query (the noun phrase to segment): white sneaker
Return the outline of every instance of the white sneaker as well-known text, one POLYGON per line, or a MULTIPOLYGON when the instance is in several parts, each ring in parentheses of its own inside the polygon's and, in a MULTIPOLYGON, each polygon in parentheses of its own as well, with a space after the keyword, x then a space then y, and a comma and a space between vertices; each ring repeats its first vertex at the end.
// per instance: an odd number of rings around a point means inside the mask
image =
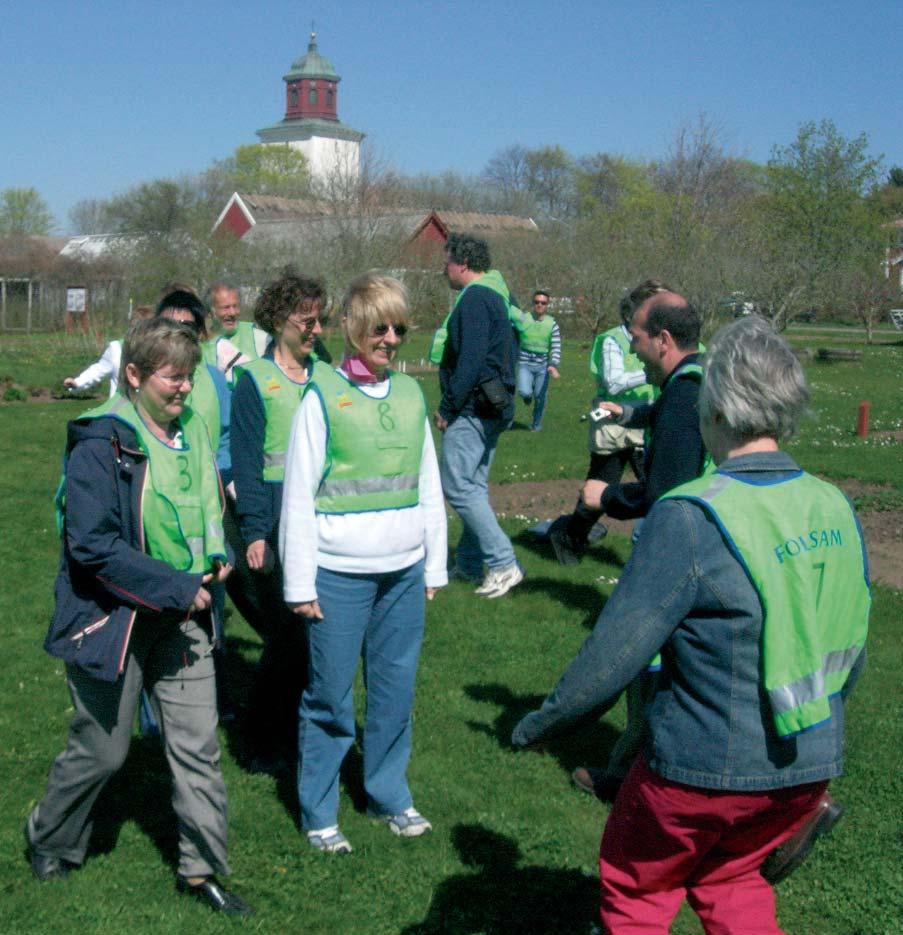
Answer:
POLYGON ((347 854, 352 852, 351 844, 340 831, 338 826, 330 826, 325 828, 307 831, 307 840, 314 849, 331 854, 347 854))
POLYGON ((405 837, 418 837, 433 830, 431 823, 413 807, 410 807, 398 815, 383 815, 371 814, 371 817, 387 825, 394 835, 405 837))
POLYGON ((524 572, 519 563, 516 562, 502 569, 490 569, 487 573, 482 585, 475 590, 475 594, 492 599, 500 597, 504 595, 524 579, 524 572))

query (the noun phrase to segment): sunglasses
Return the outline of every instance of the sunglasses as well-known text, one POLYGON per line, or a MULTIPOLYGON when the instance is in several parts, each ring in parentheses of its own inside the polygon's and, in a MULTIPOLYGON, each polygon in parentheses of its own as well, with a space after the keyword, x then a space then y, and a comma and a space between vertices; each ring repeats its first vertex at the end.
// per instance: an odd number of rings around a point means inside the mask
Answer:
POLYGON ((381 323, 373 327, 373 336, 380 337, 386 336, 391 328, 399 339, 404 338, 408 331, 408 327, 404 325, 400 325, 381 323))
POLYGON ((318 323, 322 326, 325 322, 325 317, 316 315, 308 316, 301 316, 289 315, 285 320, 293 325, 300 331, 305 332, 312 332, 318 323))

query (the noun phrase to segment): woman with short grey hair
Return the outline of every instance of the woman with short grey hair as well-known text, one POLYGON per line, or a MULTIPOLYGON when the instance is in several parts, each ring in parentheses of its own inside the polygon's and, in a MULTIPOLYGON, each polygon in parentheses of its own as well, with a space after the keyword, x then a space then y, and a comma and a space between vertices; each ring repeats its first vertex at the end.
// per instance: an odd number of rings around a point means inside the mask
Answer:
POLYGON ((744 319, 723 328, 711 343, 700 402, 702 435, 718 469, 667 493, 654 504, 633 553, 594 630, 544 705, 517 724, 511 741, 519 748, 539 744, 587 715, 611 705, 625 685, 660 653, 661 675, 648 710, 648 741, 623 783, 605 828, 600 851, 601 919, 607 933, 666 932, 685 897, 700 917, 706 932, 779 934, 771 885, 798 867, 817 837, 833 827, 843 810, 827 793, 828 782, 843 771, 844 704, 863 662, 870 600, 865 553, 857 519, 848 501, 838 489, 806 473, 777 444, 794 431, 810 399, 802 369, 788 345, 762 319, 744 319))

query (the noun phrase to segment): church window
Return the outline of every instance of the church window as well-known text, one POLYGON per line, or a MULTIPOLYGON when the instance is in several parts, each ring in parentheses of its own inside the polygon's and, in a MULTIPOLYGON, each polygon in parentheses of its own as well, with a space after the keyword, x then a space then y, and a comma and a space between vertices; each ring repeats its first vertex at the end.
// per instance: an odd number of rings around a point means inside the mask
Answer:
POLYGON ((293 85, 291 89, 290 99, 292 108, 297 107, 299 94, 298 93, 298 89, 296 85, 293 85))
POLYGON ((315 85, 311 85, 309 92, 309 104, 313 105, 317 105, 317 90, 315 85))

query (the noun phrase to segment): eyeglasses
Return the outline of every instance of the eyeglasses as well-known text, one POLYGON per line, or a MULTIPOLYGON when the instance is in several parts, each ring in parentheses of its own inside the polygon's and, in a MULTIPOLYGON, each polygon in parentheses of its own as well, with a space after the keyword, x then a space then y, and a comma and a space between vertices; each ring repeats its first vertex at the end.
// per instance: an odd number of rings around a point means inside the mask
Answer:
POLYGON ((187 382, 193 387, 195 379, 193 374, 187 375, 169 375, 163 374, 158 371, 154 371, 153 375, 157 377, 169 386, 175 390, 187 382))
POLYGON ((295 326, 299 331, 308 333, 313 332, 318 324, 323 325, 326 319, 318 315, 300 316, 292 315, 287 316, 286 321, 295 326))
POLYGON ((534 305, 545 306, 549 305, 549 301, 547 300, 534 299, 533 302, 534 305))
POLYGON ((386 336, 391 328, 396 336, 403 339, 407 333, 408 327, 400 324, 384 323, 380 323, 373 328, 373 336, 380 337, 386 336))

